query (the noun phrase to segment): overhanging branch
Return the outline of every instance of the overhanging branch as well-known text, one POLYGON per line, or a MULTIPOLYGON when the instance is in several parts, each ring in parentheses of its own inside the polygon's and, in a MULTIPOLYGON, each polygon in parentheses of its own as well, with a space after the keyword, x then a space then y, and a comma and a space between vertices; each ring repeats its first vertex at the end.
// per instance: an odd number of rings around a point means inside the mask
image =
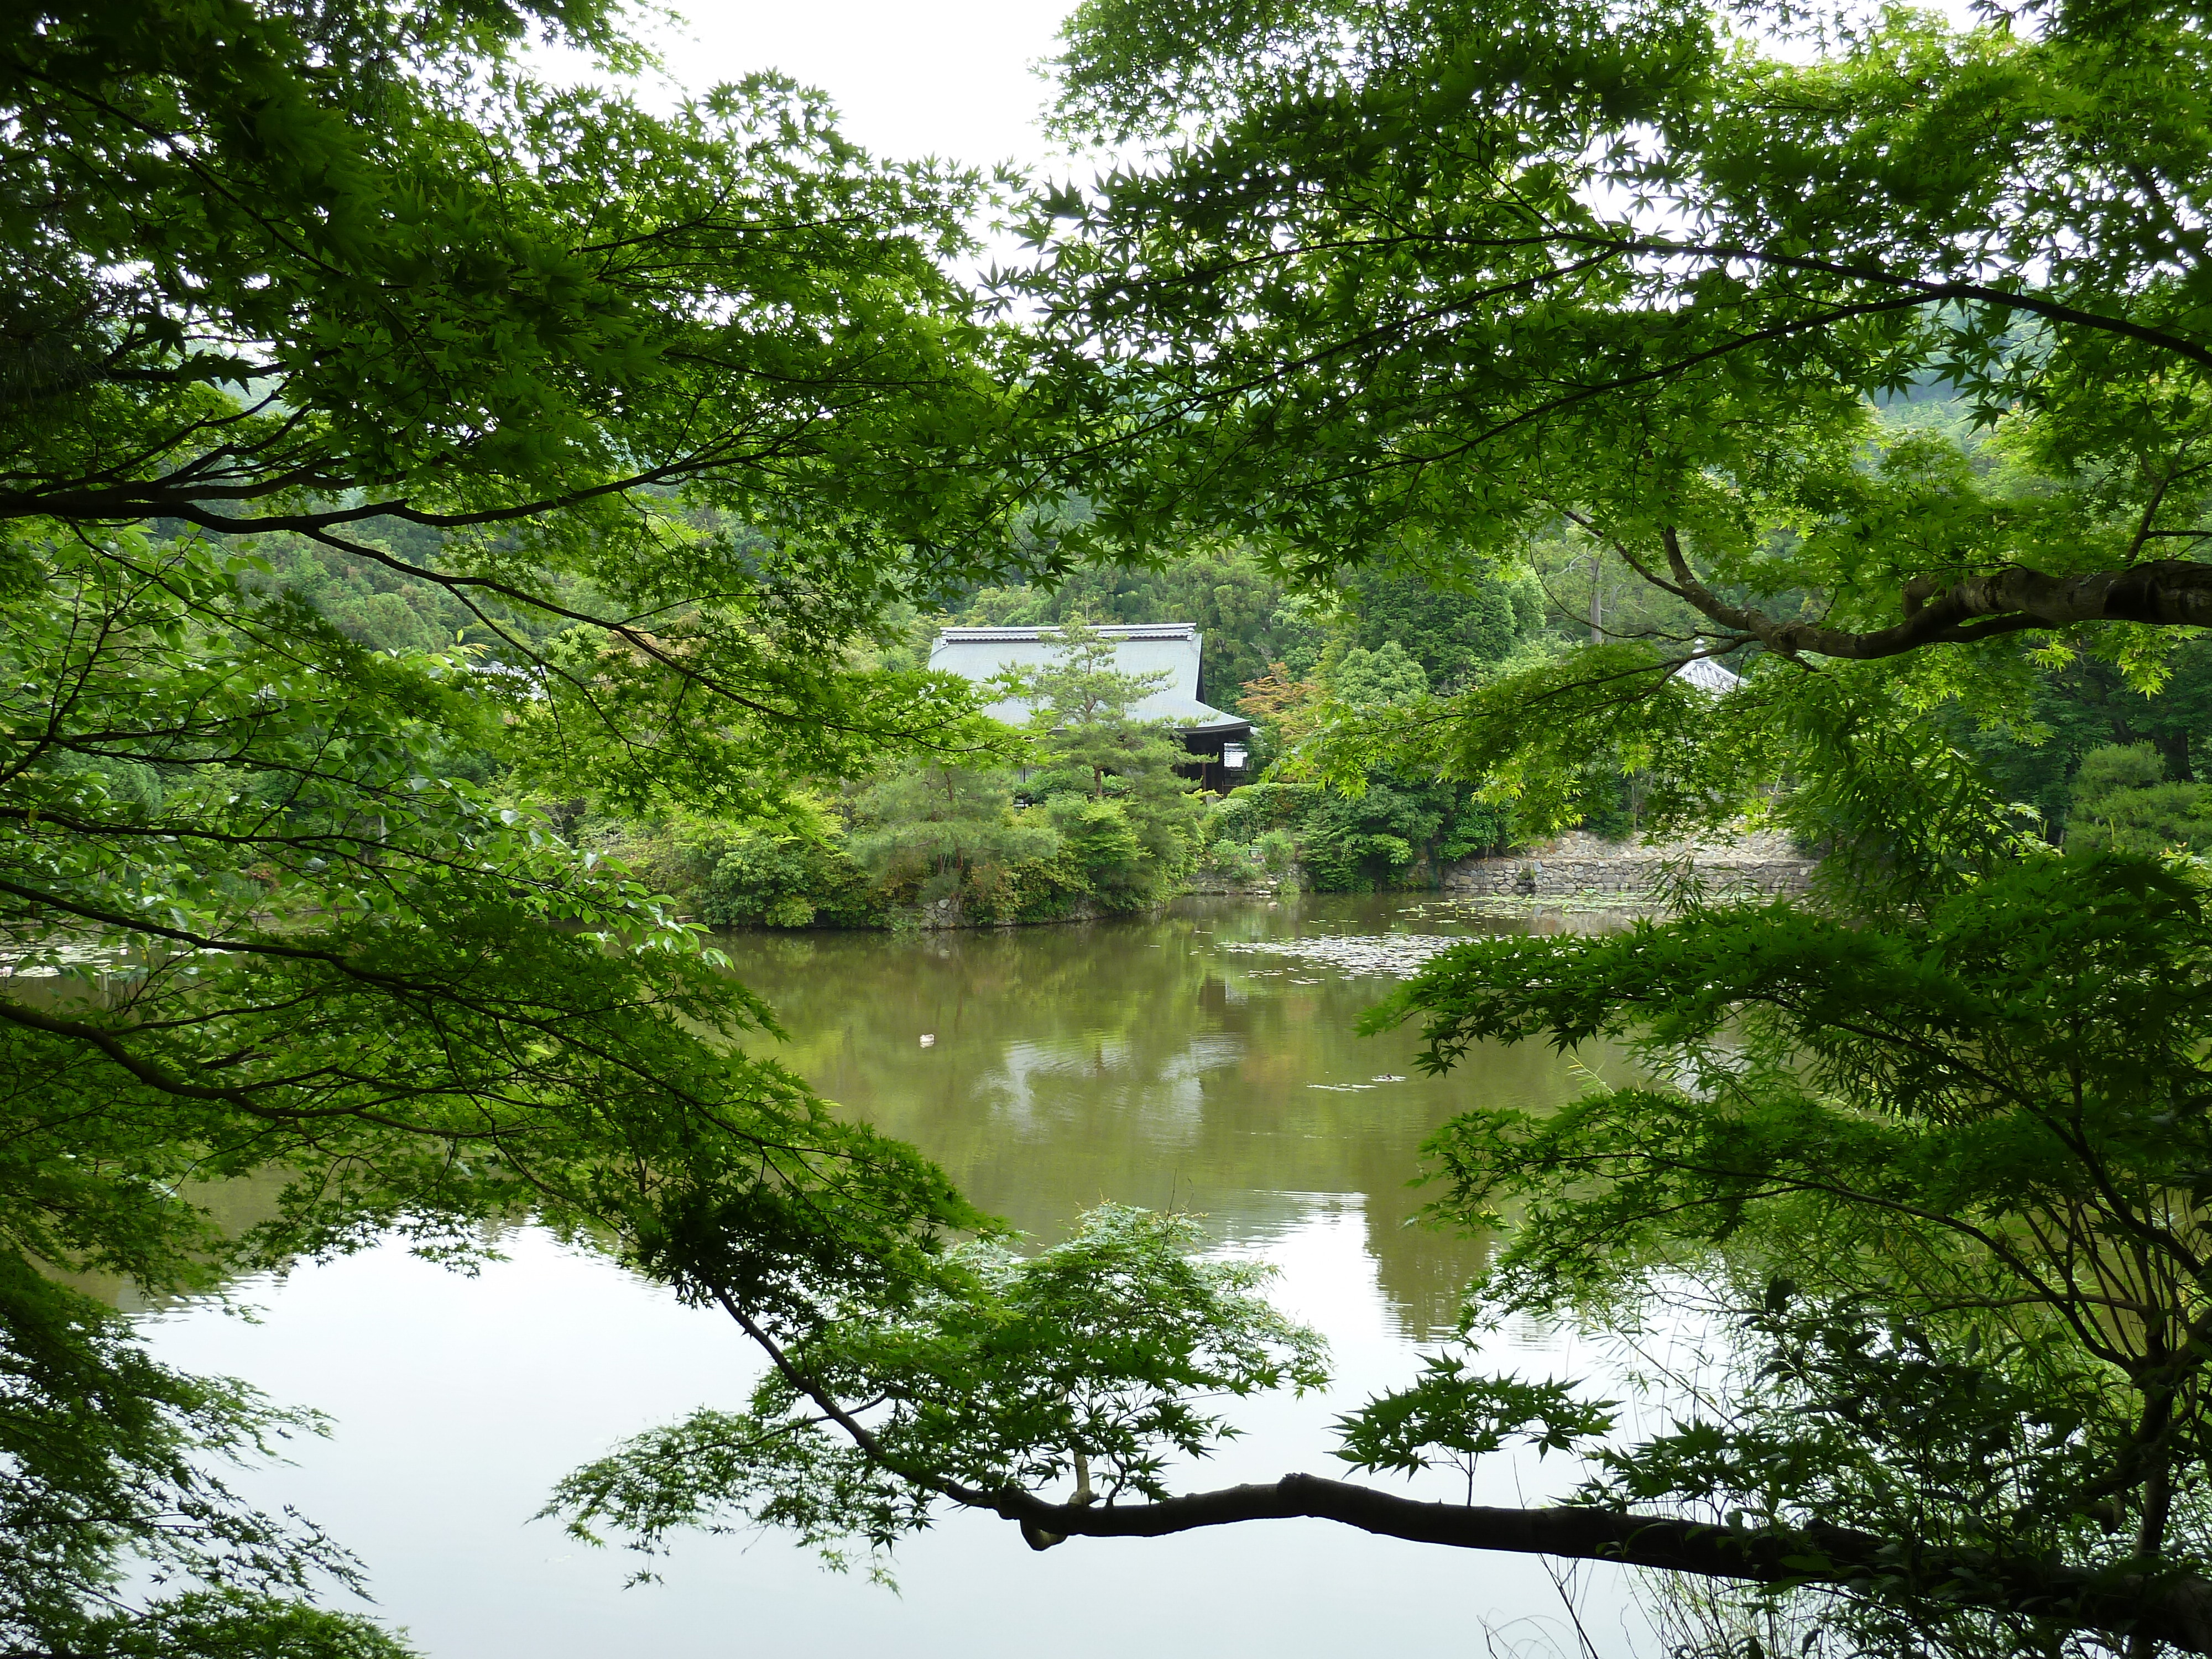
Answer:
POLYGON ((1073 1537, 1160 1537, 1218 1526, 1297 1518, 1328 1520, 1382 1536, 1449 1547, 1594 1561, 1751 1583, 1822 1587, 1895 1598, 1899 1595, 2114 1638, 2152 1638, 2185 1653, 2212 1656, 2212 1583, 2194 1575, 2079 1568, 2047 1557, 1943 1549, 1815 1522, 1801 1528, 1732 1527, 1586 1506, 1516 1509, 1424 1501, 1307 1474, 1136 1504, 1052 1503, 1015 1487, 988 1492, 898 1458, 722 1286, 709 1284, 707 1291, 796 1389, 841 1428, 866 1459, 893 1476, 963 1505, 1016 1522, 1030 1548, 1044 1551, 1073 1537))
POLYGON ((2110 1635, 2149 1635, 2189 1654, 2212 1654, 2212 1584, 2195 1577, 2168 1579, 2122 1572, 2101 1573, 2034 1559, 1928 1551, 1869 1534, 1815 1523, 1802 1530, 1741 1528, 1583 1507, 1511 1509, 1420 1501, 1315 1475, 1291 1474, 1273 1483, 1245 1485, 1133 1505, 1054 1504, 1017 1491, 997 1495, 988 1506, 1019 1524, 1035 1548, 1066 1537, 1157 1537, 1213 1526, 1273 1519, 1322 1518, 1388 1537, 1454 1547, 1597 1561, 1748 1583, 1909 1590, 1953 1604, 2110 1635))
POLYGON ((2017 632, 2062 629, 2094 622, 2125 622, 2164 627, 2212 626, 2212 565, 2181 561, 2154 561, 2116 569, 2055 577, 2020 565, 1966 577, 1939 588, 1931 578, 1916 578, 1904 587, 1904 620, 1887 629, 1858 632, 1804 621, 1782 621, 1753 608, 1733 605, 1711 590, 1692 572, 1674 528, 1662 531, 1670 579, 1662 580, 1638 565, 1638 571, 1732 633, 1750 635, 1777 653, 1864 660, 1891 657, 1934 644, 1966 643, 2017 632))

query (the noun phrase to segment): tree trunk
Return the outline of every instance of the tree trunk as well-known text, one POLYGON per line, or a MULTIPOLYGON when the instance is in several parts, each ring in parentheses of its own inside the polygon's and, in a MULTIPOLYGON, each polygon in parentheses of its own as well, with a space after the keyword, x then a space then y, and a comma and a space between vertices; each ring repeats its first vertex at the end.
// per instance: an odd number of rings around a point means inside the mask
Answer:
POLYGON ((2194 782, 2191 760, 2189 735, 2183 733, 2154 736, 2151 739, 2164 758, 2168 779, 2174 781, 2194 782))

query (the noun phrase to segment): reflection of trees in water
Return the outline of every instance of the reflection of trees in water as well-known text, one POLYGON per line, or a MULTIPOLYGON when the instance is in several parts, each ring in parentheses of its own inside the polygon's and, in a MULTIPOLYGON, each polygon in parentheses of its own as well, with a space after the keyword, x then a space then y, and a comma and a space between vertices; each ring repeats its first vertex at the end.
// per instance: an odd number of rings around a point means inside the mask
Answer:
POLYGON ((1470 1280, 1486 1264, 1491 1246, 1488 1236, 1470 1236, 1407 1223, 1419 1199, 1404 1201, 1401 1214, 1391 1206, 1398 1194, 1372 1194, 1367 1212, 1367 1248, 1377 1263, 1378 1283, 1394 1316, 1407 1337, 1424 1341, 1440 1340, 1456 1329, 1463 1292, 1470 1280))
MULTIPOLYGON (((218 1182, 187 1183, 179 1191, 180 1199, 204 1210, 216 1234, 234 1240, 253 1227, 276 1218, 282 1212, 282 1196, 292 1174, 282 1167, 271 1167, 218 1182)), ((42 1267, 52 1279, 103 1304, 130 1314, 155 1313, 189 1304, 195 1297, 181 1293, 148 1294, 133 1279, 106 1271, 64 1272, 42 1267)), ((484 1222, 475 1230, 486 1244, 494 1244, 516 1230, 513 1224, 484 1222)))
MULTIPOLYGON (((1260 1243, 1309 1217, 1315 1194, 1358 1194, 1382 1294, 1407 1335, 1429 1340, 1450 1330, 1464 1283, 1484 1262, 1486 1243, 1408 1224, 1425 1198, 1412 1187, 1420 1141, 1451 1113, 1480 1103, 1553 1103, 1578 1091, 1568 1067, 1541 1049, 1482 1052, 1443 1081, 1417 1075, 1407 1035, 1358 1039, 1352 1024, 1389 983, 1327 975, 1302 986, 1261 958, 1218 952, 1216 941, 1296 932, 1299 911, 1238 903, 1163 919, 899 939, 876 933, 757 933, 727 938, 738 976, 769 1001, 792 1041, 762 1044, 846 1108, 927 1150, 978 1203, 1042 1238, 1058 1238, 1076 1214, 1105 1200, 1200 1212, 1224 1243, 1260 1243), (1376 1073, 1407 1074, 1407 1083, 1358 1087, 1376 1073)), ((236 1233, 273 1215, 284 1175, 271 1171, 194 1191, 222 1232, 236 1233)), ((112 1305, 151 1311, 131 1287, 110 1275, 76 1275, 66 1281, 112 1305)), ((1356 932, 1388 925, 1380 914, 1349 919, 1356 932)), ((1395 900, 1335 901, 1387 911, 1395 900)))
POLYGON ((1356 1016, 1389 989, 1389 981, 1273 971, 1268 959, 1219 951, 1218 941, 1290 934, 1318 925, 1373 933, 1389 926, 1405 901, 1387 897, 1276 908, 1249 904, 1204 907, 1164 918, 899 939, 878 934, 745 935, 729 941, 738 975, 769 1000, 793 1038, 775 1052, 835 1101, 929 1152, 981 1205, 1042 1237, 1056 1237, 1078 1212, 1106 1200, 1203 1212, 1225 1242, 1256 1242, 1295 1222, 1308 1201, 1290 1194, 1360 1194, 1382 1292, 1409 1334, 1426 1339, 1449 1330, 1465 1282, 1484 1261, 1485 1243, 1407 1224, 1425 1199, 1412 1187, 1420 1142, 1449 1115, 1477 1103, 1553 1103, 1580 1091, 1567 1065, 1540 1047, 1481 1052, 1444 1080, 1419 1075, 1410 1033, 1357 1037, 1356 1016), (1375 1074, 1404 1074, 1402 1083, 1370 1084, 1375 1074))

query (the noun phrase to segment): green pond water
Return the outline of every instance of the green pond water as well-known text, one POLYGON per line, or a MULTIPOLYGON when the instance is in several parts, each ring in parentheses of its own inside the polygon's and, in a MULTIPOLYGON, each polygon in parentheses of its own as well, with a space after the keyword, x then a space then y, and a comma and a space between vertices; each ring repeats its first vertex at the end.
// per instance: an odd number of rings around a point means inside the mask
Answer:
MULTIPOLYGON (((293 1445, 294 1467, 252 1474, 241 1484, 260 1500, 295 1504, 363 1557, 385 1615, 441 1659, 614 1659, 630 1655, 1345 1655, 1410 1646, 1450 1653, 1581 1651, 1559 1588, 1540 1562, 1425 1549, 1313 1522, 1272 1523, 1164 1540, 1077 1541, 1039 1556, 994 1518, 956 1515, 900 1553, 897 1592, 829 1573, 777 1538, 705 1537, 680 1544, 655 1584, 625 1589, 633 1559, 575 1544, 533 1515, 554 1479, 627 1433, 741 1393, 758 1363, 720 1315, 687 1309, 602 1262, 526 1229, 505 1241, 508 1260, 470 1279, 439 1271, 392 1247, 244 1288, 258 1322, 194 1305, 147 1316, 158 1351, 179 1363, 243 1376, 280 1400, 315 1404, 337 1419, 329 1441, 293 1445)), ((1585 1086, 1575 1063, 1540 1047, 1480 1052, 1442 1079, 1419 1073, 1412 1031, 1358 1037, 1356 1017, 1397 981, 1373 970, 1385 940, 1577 925, 1568 919, 1479 920, 1405 896, 1253 902, 1185 900, 1162 916, 1067 927, 929 935, 738 934, 723 939, 737 975, 774 1005, 789 1040, 765 1046, 835 1101, 936 1158, 977 1203, 1041 1238, 1107 1199, 1200 1213, 1219 1249, 1275 1262, 1278 1301, 1329 1337, 1337 1381, 1327 1395, 1239 1406, 1245 1438, 1177 1482, 1190 1488, 1304 1469, 1337 1474, 1327 1425, 1337 1412, 1413 1374, 1421 1346, 1442 1338, 1484 1243, 1412 1225, 1418 1146, 1446 1117, 1474 1103, 1555 1103, 1585 1086)), ((1621 1576, 1597 1567, 1565 1588, 1599 1652, 1652 1650, 1621 1576)), ((1491 1358, 1534 1375, 1584 1375, 1601 1364, 1561 1334, 1529 1328, 1492 1340, 1491 1358)), ((1481 1501, 1531 1501, 1559 1488, 1559 1469, 1504 1457, 1480 1478, 1481 1501)), ((1429 1476, 1417 1492, 1463 1497, 1455 1481, 1429 1476)))
POLYGON ((1104 1199, 1198 1212, 1224 1242, 1248 1244, 1300 1221, 1317 1199, 1356 1200, 1391 1320, 1416 1337, 1449 1328, 1461 1285, 1481 1261, 1480 1243, 1407 1225, 1423 1199, 1410 1185, 1425 1137, 1468 1101, 1549 1103, 1580 1091, 1569 1066, 1540 1047, 1491 1051, 1441 1079, 1420 1073, 1413 1030, 1359 1037, 1356 1018, 1397 981, 1249 946, 1316 936, 1455 933, 1502 927, 1397 895, 1374 899, 1310 896, 1285 906, 1186 899, 1160 921, 939 933, 906 942, 850 933, 738 937, 730 945, 739 976, 769 1000, 794 1040, 774 1050, 829 1097, 936 1158, 976 1203, 1044 1238, 1104 1199))

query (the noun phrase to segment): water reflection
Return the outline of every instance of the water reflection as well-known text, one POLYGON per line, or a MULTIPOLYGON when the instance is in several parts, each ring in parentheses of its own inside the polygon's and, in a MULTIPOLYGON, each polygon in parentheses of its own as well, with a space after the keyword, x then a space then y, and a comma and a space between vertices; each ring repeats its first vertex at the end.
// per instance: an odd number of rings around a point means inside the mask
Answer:
MULTIPOLYGON (((434 1659, 625 1659, 628 1655, 901 1655, 902 1659, 1117 1659, 1135 1650, 1231 1659, 1280 1655, 1485 1651, 1585 1653, 1543 1562, 1427 1549, 1318 1522, 1284 1522, 1154 1540, 1085 1540, 1038 1555, 994 1517, 957 1513, 900 1550, 901 1595, 825 1572, 781 1539, 685 1538, 650 1589, 623 1588, 634 1561, 580 1547, 532 1516, 559 1475, 636 1431, 741 1396, 760 1362, 720 1314, 683 1306, 599 1259, 525 1229, 502 1242, 511 1260, 463 1279, 386 1247, 240 1290, 266 1312, 250 1325, 204 1305, 164 1309, 146 1324, 158 1353, 185 1368, 246 1376, 276 1398, 330 1411, 336 1437, 287 1448, 296 1464, 237 1477, 257 1502, 295 1504, 362 1555, 385 1612, 434 1659)), ((726 941, 741 975, 771 1000, 791 1036, 773 1051, 835 1099, 937 1157, 978 1202, 1043 1237, 1105 1198, 1204 1212, 1223 1247, 1277 1264, 1280 1303, 1328 1337, 1336 1382, 1324 1394, 1239 1402, 1243 1437, 1176 1481, 1194 1487, 1334 1468, 1331 1419, 1415 1370, 1409 1343, 1445 1330, 1481 1244, 1407 1226, 1417 1146, 1444 1116, 1479 1102, 1557 1102, 1581 1086, 1569 1066, 1541 1049, 1479 1053, 1447 1079, 1422 1078, 1407 1034, 1358 1039, 1352 1022, 1391 982, 1224 949, 1246 939, 1479 927, 1371 898, 1280 907, 1191 906, 1158 920, 902 940, 876 935, 738 936, 726 941)), ((1589 1567, 1578 1618, 1606 1657, 1658 1652, 1620 1568, 1589 1567)), ((1569 1336, 1532 1327, 1492 1345, 1490 1361, 1540 1376, 1594 1376, 1598 1393, 1622 1394, 1569 1336)), ((1485 1462, 1477 1501, 1532 1502, 1571 1480, 1565 1460, 1508 1455, 1485 1462)), ((1456 1498, 1458 1478, 1419 1476, 1403 1491, 1456 1498)))
POLYGON ((1444 1079, 1420 1074, 1411 1032, 1356 1036, 1356 1018, 1395 982, 1224 947, 1312 933, 1473 933, 1528 927, 1527 921, 1475 921, 1399 897, 1313 897, 1279 907, 1188 900, 1164 918, 892 939, 871 934, 736 935, 725 941, 738 975, 770 1000, 792 1037, 771 1049, 833 1100, 937 1158, 975 1202, 1040 1237, 1054 1237, 1079 1211, 1107 1200, 1200 1212, 1224 1245, 1250 1246, 1298 1222, 1312 1194, 1358 1196, 1384 1297, 1398 1331, 1420 1340, 1449 1328, 1462 1285, 1482 1261, 1482 1243, 1408 1225, 1423 1200, 1412 1188, 1419 1143, 1448 1116, 1474 1103, 1553 1103, 1580 1091, 1573 1069, 1541 1047, 1480 1051, 1444 1079))

